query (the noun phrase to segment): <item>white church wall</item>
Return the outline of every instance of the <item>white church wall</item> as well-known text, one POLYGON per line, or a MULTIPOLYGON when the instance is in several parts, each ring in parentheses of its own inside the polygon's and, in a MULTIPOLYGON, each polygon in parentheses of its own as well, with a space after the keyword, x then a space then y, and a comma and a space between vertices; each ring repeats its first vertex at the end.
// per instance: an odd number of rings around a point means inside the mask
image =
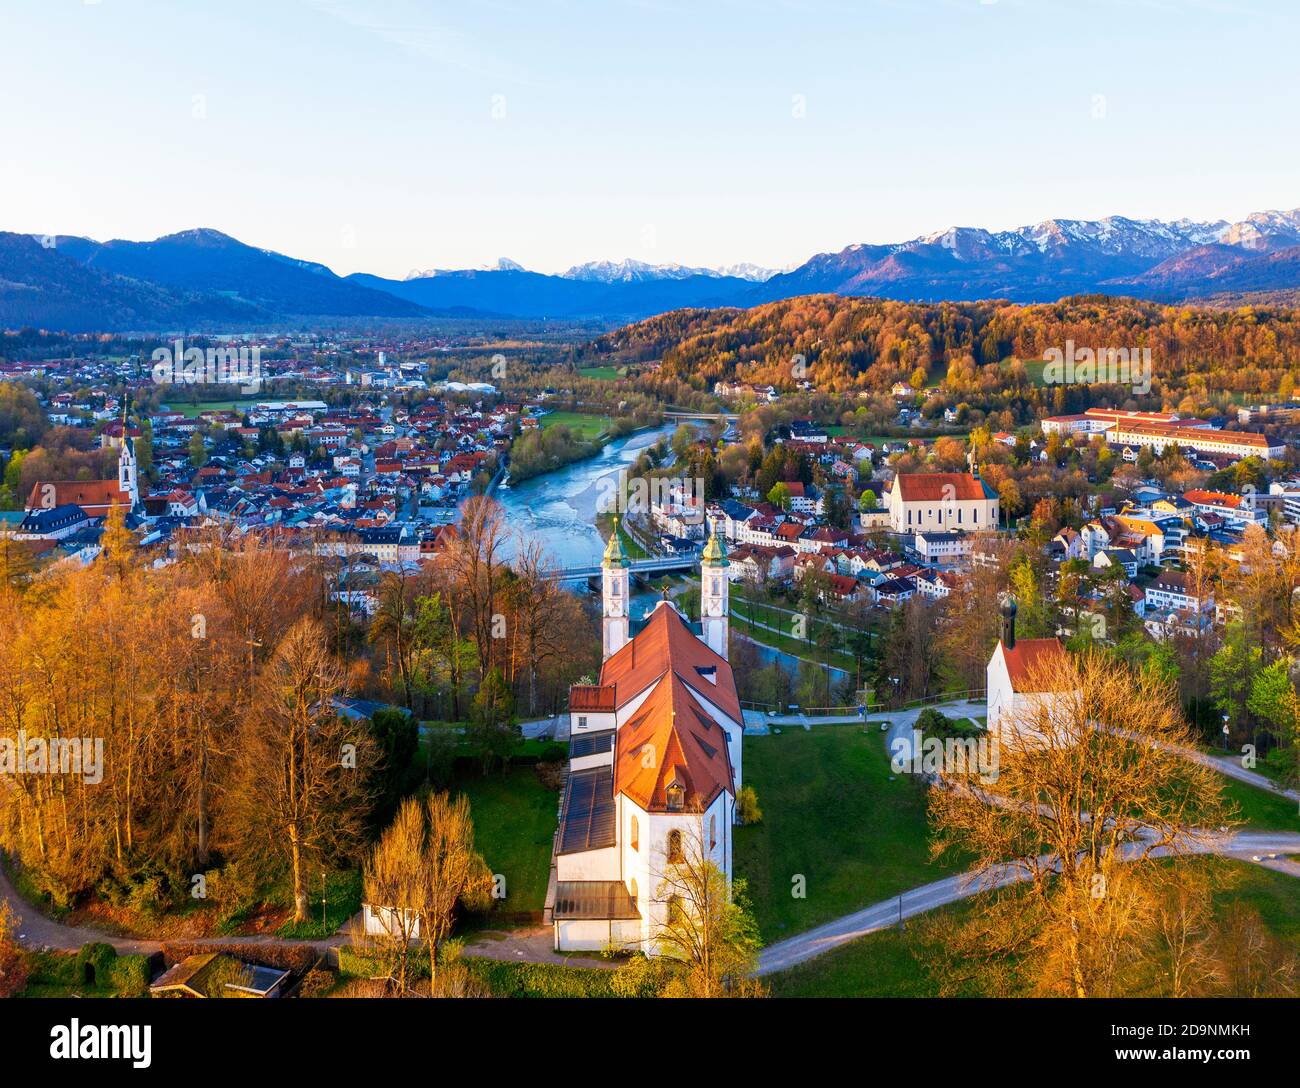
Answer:
POLYGON ((619 879, 619 859, 617 845, 605 848, 557 855, 557 880, 562 881, 605 880, 619 879))
POLYGON ((641 928, 638 920, 563 920, 555 922, 556 948, 565 951, 602 951, 611 947, 618 949, 635 949, 641 944, 641 928))

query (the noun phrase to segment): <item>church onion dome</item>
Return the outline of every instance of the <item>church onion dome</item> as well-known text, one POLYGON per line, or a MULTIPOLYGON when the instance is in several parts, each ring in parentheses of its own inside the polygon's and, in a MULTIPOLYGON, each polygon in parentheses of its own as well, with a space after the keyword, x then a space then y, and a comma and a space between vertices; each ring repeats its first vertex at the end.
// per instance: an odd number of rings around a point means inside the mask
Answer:
POLYGON ((702 564, 714 566, 728 566, 729 562, 727 558, 725 548, 716 530, 711 536, 702 554, 701 560, 702 564))
POLYGON ((615 515, 611 532, 603 557, 602 566, 611 567, 628 567, 630 562, 623 551, 619 533, 619 519, 615 515))

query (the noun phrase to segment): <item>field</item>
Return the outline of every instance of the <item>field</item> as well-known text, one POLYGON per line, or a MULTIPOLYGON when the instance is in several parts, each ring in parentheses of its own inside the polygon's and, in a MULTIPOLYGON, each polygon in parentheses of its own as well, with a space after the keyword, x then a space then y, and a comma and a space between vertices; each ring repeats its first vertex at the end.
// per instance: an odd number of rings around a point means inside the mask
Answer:
POLYGON ((541 417, 541 425, 544 429, 562 424, 567 426, 583 437, 594 440, 605 432, 609 424, 609 417, 569 411, 555 411, 541 417))
POLYGON ((580 368, 578 372, 581 377, 599 380, 615 380, 620 377, 618 368, 613 366, 594 366, 590 367, 580 368))
POLYGON ((169 410, 179 412, 188 418, 195 418, 201 413, 211 411, 237 411, 244 412, 257 401, 252 398, 239 400, 226 400, 203 402, 198 404, 174 403, 168 405, 169 410))
POLYGON ((492 872, 505 877, 506 898, 500 906, 508 912, 540 912, 544 906, 549 872, 551 843, 557 824, 559 794, 543 787, 532 764, 483 777, 467 777, 457 782, 452 791, 467 795, 475 830, 476 848, 484 857, 492 872))
POLYGON ((860 725, 788 729, 779 735, 744 737, 743 781, 756 789, 765 820, 760 825, 738 828, 735 837, 735 873, 747 880, 762 938, 767 944, 960 870, 953 860, 930 861, 925 787, 908 775, 893 776, 877 725, 867 734, 860 725), (801 882, 807 897, 795 897, 801 882))

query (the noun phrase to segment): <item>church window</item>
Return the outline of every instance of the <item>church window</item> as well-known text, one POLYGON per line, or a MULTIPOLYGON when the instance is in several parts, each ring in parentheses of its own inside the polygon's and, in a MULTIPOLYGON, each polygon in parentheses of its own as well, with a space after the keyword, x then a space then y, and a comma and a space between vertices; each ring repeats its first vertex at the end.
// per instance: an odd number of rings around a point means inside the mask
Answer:
POLYGON ((635 851, 639 851, 639 822, 636 816, 632 815, 630 825, 630 836, 631 848, 635 851))
POLYGON ((683 859, 681 830, 673 830, 669 832, 667 843, 667 860, 670 862, 681 862, 683 859))
POLYGON ((716 828, 716 815, 711 815, 710 818, 709 828, 710 850, 714 849, 717 845, 716 828))

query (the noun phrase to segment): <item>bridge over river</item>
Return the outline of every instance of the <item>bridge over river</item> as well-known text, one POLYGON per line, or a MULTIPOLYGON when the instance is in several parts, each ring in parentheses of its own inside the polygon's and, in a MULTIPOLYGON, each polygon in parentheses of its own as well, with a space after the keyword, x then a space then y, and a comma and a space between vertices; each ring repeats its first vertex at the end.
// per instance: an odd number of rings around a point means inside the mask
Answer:
MULTIPOLYGON (((694 555, 658 557, 630 561, 629 568, 633 575, 651 576, 676 572, 690 572, 698 567, 699 557, 694 555)), ((563 582, 584 580, 599 577, 602 567, 599 563, 592 565, 554 569, 548 574, 551 579, 563 582)))

